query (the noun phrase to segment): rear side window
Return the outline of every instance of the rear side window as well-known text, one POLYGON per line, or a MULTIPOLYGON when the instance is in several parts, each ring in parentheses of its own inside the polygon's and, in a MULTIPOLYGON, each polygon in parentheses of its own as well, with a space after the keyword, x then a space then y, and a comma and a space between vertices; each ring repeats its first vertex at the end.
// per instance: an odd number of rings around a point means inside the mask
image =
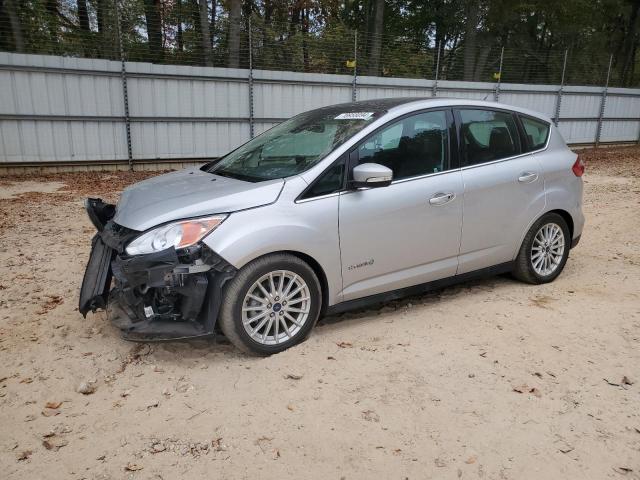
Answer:
POLYGON ((462 161, 462 165, 474 165, 506 158, 520 153, 519 137, 516 124, 511 113, 496 111, 475 109, 459 110, 462 161))
POLYGON ((547 141, 550 129, 550 125, 548 123, 528 117, 522 116, 520 117, 527 139, 526 151, 531 151, 543 148, 547 141))

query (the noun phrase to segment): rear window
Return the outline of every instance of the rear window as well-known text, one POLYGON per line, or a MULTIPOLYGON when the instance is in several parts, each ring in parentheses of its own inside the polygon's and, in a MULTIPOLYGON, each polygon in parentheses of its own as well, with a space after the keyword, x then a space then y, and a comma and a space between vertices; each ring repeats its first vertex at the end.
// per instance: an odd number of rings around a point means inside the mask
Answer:
POLYGON ((543 148, 547 141, 550 129, 550 125, 546 122, 534 119, 530 117, 520 116, 521 121, 525 131, 526 137, 525 151, 531 151, 543 148))

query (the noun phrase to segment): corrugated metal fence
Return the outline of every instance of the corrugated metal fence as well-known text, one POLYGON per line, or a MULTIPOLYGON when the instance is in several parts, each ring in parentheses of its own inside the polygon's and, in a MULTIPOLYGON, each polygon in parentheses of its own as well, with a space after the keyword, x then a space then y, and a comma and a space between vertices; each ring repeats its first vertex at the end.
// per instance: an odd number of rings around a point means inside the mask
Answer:
POLYGON ((436 96, 494 100, 535 110, 554 118, 568 143, 587 144, 640 141, 640 89, 487 83, 368 77, 308 73, 162 65, 50 56, 0 53, 0 168, 22 166, 136 163, 205 159, 220 156, 249 139, 252 131, 256 134, 297 113, 325 105, 351 101, 354 93, 359 100, 398 96, 436 96))

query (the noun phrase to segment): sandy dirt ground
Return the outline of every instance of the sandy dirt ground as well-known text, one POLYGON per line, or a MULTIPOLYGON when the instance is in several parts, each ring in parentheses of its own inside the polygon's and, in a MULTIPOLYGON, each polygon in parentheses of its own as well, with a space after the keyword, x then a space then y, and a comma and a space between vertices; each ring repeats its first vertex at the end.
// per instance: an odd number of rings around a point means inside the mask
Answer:
POLYGON ((209 341, 154 344, 128 344, 100 313, 84 319, 77 311, 78 292, 93 230, 82 209, 82 198, 91 195, 115 199, 120 188, 150 173, 62 174, 0 179, 0 425, 0 477, 6 479, 200 479, 466 479, 640 479, 640 147, 586 151, 585 200, 586 225, 580 245, 572 252, 565 271, 552 285, 526 286, 507 277, 491 278, 323 320, 306 343, 269 358, 251 358, 238 353, 229 344, 209 341))

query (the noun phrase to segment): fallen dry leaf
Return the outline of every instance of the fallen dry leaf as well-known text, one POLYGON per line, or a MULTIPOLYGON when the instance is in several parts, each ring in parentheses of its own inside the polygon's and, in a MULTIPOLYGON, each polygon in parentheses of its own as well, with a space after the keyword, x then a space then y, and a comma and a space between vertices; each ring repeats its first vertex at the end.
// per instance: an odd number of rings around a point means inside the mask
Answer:
POLYGON ((623 466, 624 467, 620 467, 614 468, 614 472, 615 471, 624 475, 625 475, 628 473, 632 473, 633 471, 633 469, 632 468, 623 466))
POLYGON ((226 447, 222 442, 222 436, 211 441, 211 447, 216 451, 226 451, 226 447))
POLYGON ((17 460, 19 461, 23 461, 28 459, 32 454, 33 452, 30 450, 24 450, 17 456, 17 460))
POLYGON ((61 406, 63 402, 48 402, 45 404, 45 408, 52 409, 57 409, 61 406))
POLYGON ((302 375, 301 375, 289 373, 284 376, 285 379, 299 380, 304 376, 302 375))
POLYGON ((529 393, 530 393, 539 398, 543 397, 540 391, 540 390, 534 387, 530 389, 529 393))
POLYGON ((519 386, 513 387, 513 391, 519 393, 530 393, 539 398, 542 396, 540 390, 535 387, 531 387, 525 384, 519 386))
POLYGON ((367 410, 362 412, 362 414, 363 418, 367 421, 378 422, 380 421, 380 418, 378 414, 372 410, 367 410))
POLYGON ((133 463, 129 463, 125 466, 125 470, 128 471, 138 471, 143 469, 143 466, 133 463))
POLYGON ((634 384, 635 383, 626 376, 623 376, 623 377, 620 383, 623 385, 628 385, 630 386, 634 384))
POLYGON ((44 440, 42 444, 47 450, 51 450, 56 451, 68 444, 67 440, 60 437, 54 436, 51 437, 44 440))
POLYGON ((473 464, 477 461, 477 457, 478 456, 474 455, 470 457, 464 462, 467 464, 473 464))
POLYGON ((336 345, 341 348, 349 348, 353 347, 353 344, 350 342, 344 341, 340 341, 342 342, 337 342, 336 345))

